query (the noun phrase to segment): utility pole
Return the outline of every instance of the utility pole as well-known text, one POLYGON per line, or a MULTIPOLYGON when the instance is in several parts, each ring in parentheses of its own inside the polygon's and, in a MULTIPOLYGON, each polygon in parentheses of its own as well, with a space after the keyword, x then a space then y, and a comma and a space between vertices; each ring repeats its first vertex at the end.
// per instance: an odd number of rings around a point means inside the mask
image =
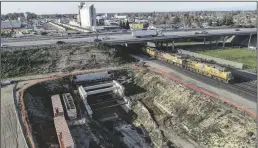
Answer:
POLYGON ((96 27, 96 24, 95 27, 96 39, 94 42, 95 46, 96 46, 99 39, 98 38, 98 31, 96 27))

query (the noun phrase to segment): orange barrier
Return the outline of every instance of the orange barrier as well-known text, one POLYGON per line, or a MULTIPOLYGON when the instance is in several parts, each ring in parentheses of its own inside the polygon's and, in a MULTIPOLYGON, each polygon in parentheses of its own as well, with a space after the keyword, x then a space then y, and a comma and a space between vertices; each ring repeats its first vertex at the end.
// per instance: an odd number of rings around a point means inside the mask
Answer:
POLYGON ((166 76, 174 81, 184 85, 189 88, 196 91, 204 94, 216 99, 234 107, 240 110, 245 112, 251 116, 256 119, 257 117, 256 113, 253 111, 243 106, 230 102, 228 98, 221 97, 217 94, 206 90, 195 85, 189 83, 172 75, 165 71, 161 69, 151 68, 149 67, 147 68, 133 65, 132 68, 135 69, 139 69, 141 70, 148 69, 156 73, 158 73, 166 76))

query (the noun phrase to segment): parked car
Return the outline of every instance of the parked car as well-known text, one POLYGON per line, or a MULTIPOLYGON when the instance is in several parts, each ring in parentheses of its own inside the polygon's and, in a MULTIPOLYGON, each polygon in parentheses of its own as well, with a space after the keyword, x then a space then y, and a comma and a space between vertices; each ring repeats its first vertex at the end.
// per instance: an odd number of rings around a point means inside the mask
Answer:
POLYGON ((4 86, 12 84, 16 82, 17 81, 8 80, 7 81, 1 82, 1 86, 4 86))
POLYGON ((57 41, 56 44, 65 44, 65 42, 63 41, 57 41))
POLYGON ((236 28, 235 31, 240 31, 240 29, 238 28, 236 28))

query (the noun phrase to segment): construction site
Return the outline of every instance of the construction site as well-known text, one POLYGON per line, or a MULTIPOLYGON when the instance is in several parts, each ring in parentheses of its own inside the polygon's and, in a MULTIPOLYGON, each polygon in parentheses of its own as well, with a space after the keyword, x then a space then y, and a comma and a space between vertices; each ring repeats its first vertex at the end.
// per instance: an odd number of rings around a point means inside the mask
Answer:
MULTIPOLYGON (((3 78, 15 77, 20 80, 16 83, 18 113, 21 117, 22 131, 29 146, 33 148, 55 147, 68 148, 143 148, 154 147, 175 148, 244 147, 255 148, 257 144, 256 139, 256 128, 255 115, 252 110, 237 104, 242 101, 244 97, 221 87, 209 86, 212 84, 200 83, 209 78, 197 78, 191 77, 183 72, 175 72, 177 68, 169 67, 164 64, 149 59, 132 49, 141 49, 142 47, 115 46, 111 48, 106 48, 89 45, 82 46, 58 46, 54 49, 37 49, 25 51, 5 51, 7 65, 0 67, 6 72, 3 78), (18 53, 20 62, 12 63, 9 57, 18 53), (19 65, 23 61, 32 66, 19 65), (14 67, 28 68, 23 70, 14 67), (18 78, 23 75, 33 75, 24 77, 18 78), (27 56, 33 52, 35 56, 27 56), (41 74, 40 78, 33 76, 41 74), (222 93, 216 94, 219 89, 222 93)), ((250 100, 255 99, 248 96, 250 100)))

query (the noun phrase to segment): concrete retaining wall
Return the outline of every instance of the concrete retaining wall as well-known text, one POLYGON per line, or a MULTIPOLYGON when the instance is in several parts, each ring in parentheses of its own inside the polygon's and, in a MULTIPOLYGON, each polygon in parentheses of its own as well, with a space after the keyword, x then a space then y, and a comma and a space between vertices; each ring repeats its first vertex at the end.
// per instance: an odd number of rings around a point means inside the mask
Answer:
POLYGON ((180 50, 177 51, 180 52, 184 54, 192 56, 203 59, 207 60, 211 60, 215 61, 215 62, 220 64, 225 65, 236 68, 241 69, 243 68, 243 64, 241 63, 239 63, 235 62, 222 59, 209 56, 205 55, 192 52, 180 49, 180 50))

